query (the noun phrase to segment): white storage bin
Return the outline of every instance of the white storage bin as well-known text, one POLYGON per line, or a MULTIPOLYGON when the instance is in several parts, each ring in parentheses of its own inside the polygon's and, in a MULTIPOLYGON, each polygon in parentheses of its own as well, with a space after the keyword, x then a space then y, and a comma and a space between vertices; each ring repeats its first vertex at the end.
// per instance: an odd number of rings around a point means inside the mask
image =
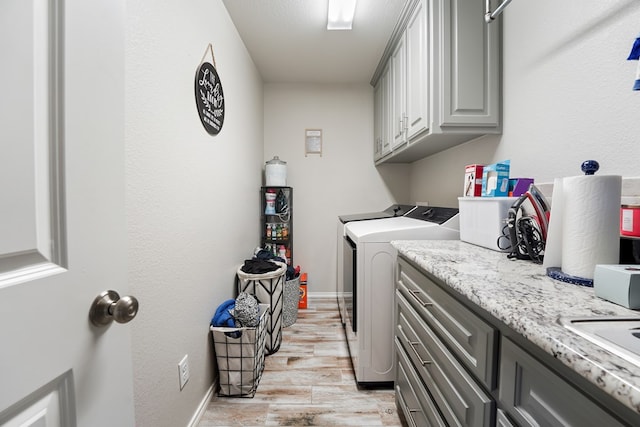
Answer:
POLYGON ((518 198, 516 197, 459 197, 460 233, 460 240, 487 248, 493 250, 502 251, 498 245, 498 238, 503 235, 503 229, 506 234, 505 238, 500 240, 503 248, 509 247, 508 232, 505 228, 509 209, 518 198))

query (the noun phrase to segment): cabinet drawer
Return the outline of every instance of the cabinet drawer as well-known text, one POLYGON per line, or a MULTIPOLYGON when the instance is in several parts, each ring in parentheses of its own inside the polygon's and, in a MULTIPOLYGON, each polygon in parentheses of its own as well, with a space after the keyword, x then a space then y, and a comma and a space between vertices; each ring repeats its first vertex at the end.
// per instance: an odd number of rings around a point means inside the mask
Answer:
POLYGON ((396 404, 402 411, 407 422, 410 426, 419 427, 427 425, 437 427, 446 427, 446 423, 442 419, 434 403, 413 370, 410 362, 404 350, 396 337, 394 341, 397 355, 396 376, 395 386, 396 390, 396 404))
POLYGON ((511 422, 505 412, 500 409, 498 409, 496 413, 496 427, 516 427, 511 422))
POLYGON ((398 308, 396 334, 398 340, 409 357, 418 375, 421 379, 449 425, 477 426, 490 426, 493 418, 494 402, 473 379, 453 356, 439 339, 419 317, 400 292, 396 290, 396 299, 398 308))
POLYGON ((465 307, 415 268, 402 259, 398 261, 398 275, 399 279, 398 288, 419 314, 452 350, 460 359, 484 384, 489 389, 493 389, 496 383, 495 374, 497 368, 496 349, 496 330, 465 307))
POLYGON ((501 348, 499 398, 509 415, 521 426, 605 426, 610 427, 623 426, 619 422, 589 399, 579 391, 559 377, 508 339, 503 338, 501 348))

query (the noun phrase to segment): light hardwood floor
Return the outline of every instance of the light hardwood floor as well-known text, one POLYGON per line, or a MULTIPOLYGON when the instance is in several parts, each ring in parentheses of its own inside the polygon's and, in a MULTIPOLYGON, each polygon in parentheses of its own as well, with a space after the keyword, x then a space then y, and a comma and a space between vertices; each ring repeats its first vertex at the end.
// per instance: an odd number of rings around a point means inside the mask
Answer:
POLYGON ((357 389, 335 298, 309 298, 308 309, 299 309, 296 323, 283 329, 283 336, 280 350, 265 358, 265 368, 255 396, 250 398, 213 397, 197 427, 231 426, 401 426, 394 400, 393 389, 357 389))

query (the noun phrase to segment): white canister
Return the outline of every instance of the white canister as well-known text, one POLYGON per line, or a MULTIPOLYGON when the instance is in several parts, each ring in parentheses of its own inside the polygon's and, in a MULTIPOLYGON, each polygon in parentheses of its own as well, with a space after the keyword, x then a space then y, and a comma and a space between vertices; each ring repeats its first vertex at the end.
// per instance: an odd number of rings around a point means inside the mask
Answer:
POLYGON ((274 156, 272 160, 266 162, 265 170, 265 174, 266 186, 286 186, 286 162, 280 160, 278 156, 274 156))

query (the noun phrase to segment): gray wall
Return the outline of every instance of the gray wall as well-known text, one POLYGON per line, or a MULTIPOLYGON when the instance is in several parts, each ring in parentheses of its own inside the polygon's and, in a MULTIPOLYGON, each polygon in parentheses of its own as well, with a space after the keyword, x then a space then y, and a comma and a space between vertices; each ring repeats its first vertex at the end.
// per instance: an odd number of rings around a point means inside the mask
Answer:
POLYGON ((637 144, 640 133, 640 91, 632 91, 637 61, 626 61, 634 40, 640 31, 640 3, 636 0, 539 0, 533 1, 519 0, 511 3, 500 18, 503 24, 503 113, 504 133, 499 136, 485 137, 411 164, 411 200, 427 200, 433 204, 457 206, 457 197, 462 194, 464 165, 475 163, 491 163, 506 159, 511 159, 512 176, 533 177, 539 182, 553 182, 554 178, 581 174, 580 163, 588 159, 598 160, 601 166, 600 173, 635 177, 640 176, 640 149, 637 144))
POLYGON ((261 80, 221 1, 188 1, 167 0, 156 2, 133 0, 127 2, 126 107, 127 204, 129 245, 129 279, 132 294, 138 297, 141 305, 138 317, 132 324, 136 426, 141 427, 186 426, 213 383, 212 353, 208 325, 219 303, 233 296, 233 281, 236 269, 258 244, 259 191, 263 158, 263 92, 261 80), (226 107, 224 127, 215 138, 206 133, 199 120, 194 101, 194 76, 209 42, 213 45, 217 69, 223 85, 226 107), (185 354, 189 355, 191 377, 183 391, 179 390, 177 363, 185 354))
POLYGON ((370 85, 290 85, 266 84, 264 100, 265 161, 277 155, 287 163, 288 184, 294 188, 294 262, 308 273, 308 293, 336 293, 336 232, 338 215, 382 210, 397 200, 407 202, 409 195, 407 165, 387 165, 376 169, 373 163, 373 93, 370 85), (307 128, 323 130, 322 155, 305 155, 304 135, 307 128))

